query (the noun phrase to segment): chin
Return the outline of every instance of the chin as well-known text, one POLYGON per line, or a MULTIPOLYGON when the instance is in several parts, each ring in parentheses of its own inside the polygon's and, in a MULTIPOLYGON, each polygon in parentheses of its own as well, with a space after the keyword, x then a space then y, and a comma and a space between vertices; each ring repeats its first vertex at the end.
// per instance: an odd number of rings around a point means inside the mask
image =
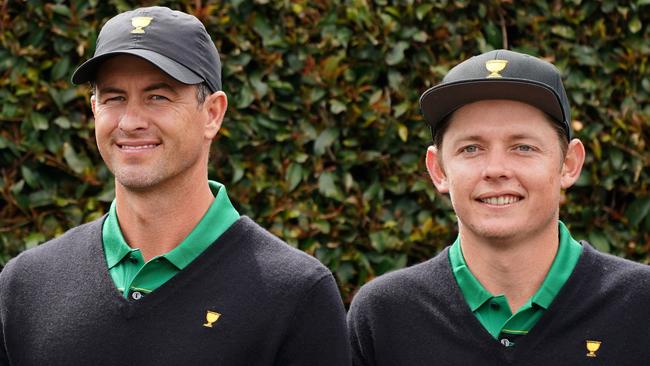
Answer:
POLYGON ((498 225, 498 223, 491 224, 485 223, 480 225, 470 224, 464 224, 465 229, 471 232, 473 236, 491 241, 502 241, 506 242, 517 238, 525 232, 525 228, 519 225, 512 225, 512 223, 508 225, 498 225))
POLYGON ((116 171, 115 174, 116 182, 125 188, 130 190, 139 191, 148 189, 157 185, 163 181, 162 177, 156 175, 148 174, 144 174, 145 172, 141 171, 137 172, 125 171, 116 171))

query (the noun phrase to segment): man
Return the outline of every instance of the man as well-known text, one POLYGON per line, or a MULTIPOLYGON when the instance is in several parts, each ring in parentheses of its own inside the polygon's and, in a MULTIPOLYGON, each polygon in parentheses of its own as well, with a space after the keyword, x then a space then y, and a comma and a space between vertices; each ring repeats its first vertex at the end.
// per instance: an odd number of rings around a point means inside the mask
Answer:
POLYGON ((586 242, 577 242, 559 219, 560 193, 578 180, 585 155, 583 144, 572 136, 568 101, 558 70, 549 63, 530 56, 505 50, 496 50, 471 58, 451 69, 442 82, 424 93, 420 100, 421 109, 433 132, 433 145, 427 150, 426 165, 435 187, 442 193, 448 193, 458 220, 458 237, 452 245, 428 261, 381 277, 364 286, 352 302, 348 320, 355 365, 631 365, 647 364, 650 335, 647 312, 650 307, 650 267, 597 252, 586 242))
POLYGON ((109 20, 99 34, 95 56, 81 65, 71 78, 75 84, 89 82, 93 85, 92 110, 94 114, 96 138, 100 154, 115 177, 116 197, 106 217, 73 229, 58 238, 19 255, 6 266, 0 278, 0 318, 2 335, 0 365, 347 365, 350 359, 343 305, 333 275, 315 259, 283 243, 234 209, 222 184, 207 180, 209 146, 221 127, 228 100, 221 88, 220 58, 203 25, 191 15, 161 7, 151 7, 125 12, 109 20))

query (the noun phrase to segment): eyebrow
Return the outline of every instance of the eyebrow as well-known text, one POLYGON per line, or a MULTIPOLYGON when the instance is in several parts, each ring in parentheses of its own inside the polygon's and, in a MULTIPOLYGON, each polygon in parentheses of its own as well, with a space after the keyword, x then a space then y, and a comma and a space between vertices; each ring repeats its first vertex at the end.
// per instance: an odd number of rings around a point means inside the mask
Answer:
POLYGON ((166 90, 175 94, 177 94, 176 89, 172 86, 169 84, 165 82, 158 82, 160 83, 155 83, 148 86, 144 88, 144 91, 148 92, 156 90, 162 89, 166 90))
MULTIPOLYGON (((160 82, 149 85, 142 90, 148 92, 162 89, 173 93, 178 94, 175 88, 169 84, 165 82, 160 82)), ((115 87, 108 86, 99 89, 98 91, 100 94, 104 93, 125 94, 127 92, 123 89, 115 87)))
MULTIPOLYGON (((460 143, 471 142, 476 141, 481 142, 485 141, 485 137, 479 135, 471 134, 473 135, 464 136, 459 138, 454 141, 456 143, 460 143)), ((527 139, 531 139, 535 140, 537 138, 529 134, 523 133, 518 133, 511 135, 506 135, 505 138, 509 141, 513 141, 527 139)))

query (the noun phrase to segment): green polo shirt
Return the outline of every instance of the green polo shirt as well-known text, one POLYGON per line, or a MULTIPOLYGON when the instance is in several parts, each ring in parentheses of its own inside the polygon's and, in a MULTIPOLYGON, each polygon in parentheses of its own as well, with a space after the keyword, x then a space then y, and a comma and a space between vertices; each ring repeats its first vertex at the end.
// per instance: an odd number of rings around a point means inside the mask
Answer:
POLYGON ((210 188, 215 197, 213 202, 203 217, 186 238, 176 247, 167 253, 153 258, 145 263, 141 251, 130 247, 126 242, 120 228, 114 200, 111 206, 108 215, 103 225, 102 234, 104 249, 109 272, 117 288, 125 297, 137 300, 159 287, 188 265, 225 232, 240 216, 230 202, 225 187, 221 184, 213 181, 209 181, 210 188))
POLYGON ((582 252, 582 245, 573 239, 565 225, 559 221, 559 247, 555 258, 542 284, 535 294, 513 315, 503 294, 494 296, 484 288, 471 272, 467 265, 463 256, 459 238, 454 242, 449 251, 449 258, 454 276, 470 308, 478 320, 495 339, 500 339, 502 344, 506 346, 514 346, 513 340, 527 333, 534 326, 550 305, 571 274, 582 252))

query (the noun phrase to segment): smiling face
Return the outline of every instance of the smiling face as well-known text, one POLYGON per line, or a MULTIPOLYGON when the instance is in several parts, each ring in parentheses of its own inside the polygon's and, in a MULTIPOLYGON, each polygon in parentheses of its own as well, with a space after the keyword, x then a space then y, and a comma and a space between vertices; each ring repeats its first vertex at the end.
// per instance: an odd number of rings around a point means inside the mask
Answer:
POLYGON ((96 92, 92 99, 92 107, 95 119, 95 134, 100 154, 116 178, 116 184, 131 190, 148 189, 157 185, 197 177, 207 178, 207 162, 210 144, 219 129, 227 103, 224 92, 217 92, 207 97, 205 102, 199 105, 196 98, 196 86, 183 84, 173 79, 152 64, 138 57, 127 55, 118 55, 104 62, 98 72, 96 80, 96 92))
POLYGON ((580 141, 575 139, 570 143, 565 157, 562 152, 556 131, 545 114, 536 108, 520 102, 505 100, 485 100, 466 105, 455 112, 449 126, 444 135, 441 150, 430 147, 427 154, 427 167, 434 183, 440 192, 450 194, 451 201, 459 221, 459 230, 463 238, 493 241, 518 241, 530 239, 557 226, 561 190, 572 185, 578 178, 584 157, 584 149, 580 141))

